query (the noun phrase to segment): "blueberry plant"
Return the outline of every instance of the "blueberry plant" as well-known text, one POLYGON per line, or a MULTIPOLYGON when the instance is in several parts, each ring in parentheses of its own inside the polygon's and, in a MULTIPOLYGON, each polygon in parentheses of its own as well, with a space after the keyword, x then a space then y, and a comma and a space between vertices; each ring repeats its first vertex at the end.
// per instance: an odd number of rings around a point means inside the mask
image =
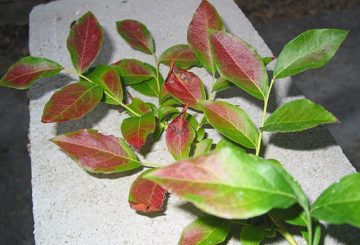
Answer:
POLYGON ((152 36, 145 25, 135 20, 128 19, 116 22, 116 27, 119 34, 131 47, 154 57, 156 67, 135 59, 123 59, 109 65, 102 64, 95 67, 91 67, 102 45, 103 31, 95 16, 89 11, 72 25, 67 41, 67 47, 75 70, 66 68, 56 62, 44 58, 24 57, 14 64, 1 79, 0 85, 20 89, 28 89, 36 80, 53 76, 64 70, 79 76, 79 81, 66 86, 53 94, 43 110, 42 123, 62 122, 81 118, 101 102, 123 107, 129 117, 121 122, 122 138, 103 134, 91 129, 84 129, 56 136, 50 140, 72 157, 85 171, 108 174, 131 170, 143 166, 151 168, 142 173, 132 184, 129 195, 130 207, 140 212, 148 213, 161 211, 167 191, 189 201, 207 214, 185 227, 178 244, 218 244, 225 240, 233 224, 242 225, 240 240, 242 245, 259 244, 262 240, 280 233, 291 244, 297 244, 283 224, 297 226, 308 244, 317 245, 321 237, 320 221, 336 224, 346 223, 360 228, 360 173, 355 173, 344 177, 325 190, 311 206, 300 186, 278 161, 259 157, 263 131, 278 132, 293 132, 308 129, 318 125, 339 122, 336 118, 321 106, 306 99, 295 100, 282 105, 266 118, 267 108, 273 84, 279 79, 295 75, 306 70, 320 67, 329 62, 347 35, 347 31, 335 29, 315 29, 304 32, 286 44, 277 58, 271 80, 265 66, 275 58, 271 57, 261 57, 253 47, 242 39, 227 32, 223 22, 215 8, 207 0, 202 0, 189 25, 187 33, 188 44, 181 44, 171 47, 157 57, 152 36), (247 113, 239 107, 224 101, 213 101, 214 92, 226 89, 232 86, 237 86, 256 98, 263 101, 264 106, 261 127, 257 128, 247 113), (167 149, 177 162, 167 165, 144 163, 138 160, 136 154, 147 141, 149 134, 157 141, 165 130, 167 149), (208 95, 201 79, 195 74, 186 70, 194 66, 203 67, 212 75, 212 85, 208 95), (225 137, 213 148, 213 139, 204 137, 204 125, 211 126, 225 137), (158 106, 135 97, 124 96, 128 87, 144 95, 158 98, 158 106), (169 65, 169 71, 165 80, 159 70, 160 64, 169 65), (190 112, 204 113, 198 122, 190 112))

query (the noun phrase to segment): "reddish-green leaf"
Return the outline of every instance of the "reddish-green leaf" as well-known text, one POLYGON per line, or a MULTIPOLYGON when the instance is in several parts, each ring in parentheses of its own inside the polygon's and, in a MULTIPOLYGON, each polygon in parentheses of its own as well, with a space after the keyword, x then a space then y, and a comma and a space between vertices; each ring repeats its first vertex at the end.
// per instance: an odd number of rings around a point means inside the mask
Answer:
POLYGON ((274 208, 287 208, 297 202, 302 203, 306 208, 307 204, 305 195, 299 185, 289 173, 282 167, 280 163, 273 160, 268 160, 230 148, 222 148, 206 155, 195 158, 185 159, 165 167, 157 169, 143 177, 158 183, 171 193, 191 202, 203 211, 219 217, 231 219, 244 219, 261 215, 266 213, 274 208))
POLYGON ((187 37, 188 43, 191 48, 196 55, 200 62, 209 72, 213 73, 215 70, 215 66, 212 57, 208 35, 208 29, 225 30, 225 28, 222 20, 215 8, 206 0, 202 0, 194 15, 192 20, 189 25, 187 33, 187 37))
MULTIPOLYGON (((143 102, 142 100, 136 97, 134 97, 130 105, 128 105, 128 107, 140 115, 143 115, 151 111, 152 111, 150 104, 148 103, 143 102)), ((134 116, 131 111, 127 111, 133 116, 134 116)))
POLYGON ((191 148, 191 144, 195 138, 195 134, 194 129, 190 126, 189 121, 186 120, 185 117, 187 107, 186 105, 180 115, 173 120, 168 126, 166 133, 166 144, 168 149, 173 156, 175 160, 179 160, 188 157, 191 148))
POLYGON ((70 53, 72 62, 74 67, 78 72, 82 73, 93 63, 97 56, 100 50, 104 36, 102 28, 98 22, 95 16, 89 11, 77 20, 77 21, 71 28, 67 41, 67 47, 70 53))
POLYGON ((256 148, 258 137, 258 131, 256 127, 246 112, 241 109, 240 108, 226 102, 216 101, 202 101, 200 105, 206 116, 207 121, 216 129, 221 133, 232 140, 244 146, 252 149, 256 148))
POLYGON ((129 198, 129 203, 131 208, 144 213, 148 213, 153 212, 160 211, 163 205, 164 197, 165 199, 166 190, 159 185, 147 179, 143 178, 144 175, 154 170, 150 169, 145 171, 140 175, 136 179, 132 184, 130 189, 129 198))
POLYGON ((185 70, 179 69, 171 62, 169 72, 164 84, 166 89, 172 96, 185 104, 189 103, 190 107, 198 108, 198 101, 206 99, 205 88, 204 90, 204 85, 200 79, 193 73, 185 70))
POLYGON ((138 21, 129 19, 125 20, 116 22, 117 31, 126 42, 133 48, 144 52, 150 54, 154 53, 154 43, 151 35, 149 31, 146 26, 138 21))
POLYGON ((182 69, 189 69, 190 67, 197 66, 201 66, 201 64, 194 53, 192 51, 189 47, 188 45, 180 44, 169 48, 161 54, 158 61, 167 65, 171 65, 170 64, 171 59, 173 59, 174 64, 178 67, 182 69))
POLYGON ((151 66, 144 63, 135 59, 123 59, 114 63, 113 65, 116 69, 120 75, 123 81, 124 85, 127 85, 139 83, 150 79, 156 76, 155 75, 155 74, 151 68, 151 66))
POLYGON ((199 218, 187 226, 184 230, 178 243, 178 245, 201 245, 218 244, 223 242, 227 236, 230 231, 231 225, 231 220, 221 219, 214 216, 206 215, 199 218))
POLYGON ((214 61, 219 72, 225 79, 230 81, 255 97, 261 99, 265 99, 269 86, 268 81, 268 77, 265 66, 261 58, 253 47, 241 39, 223 31, 209 30, 209 35, 214 61))
POLYGON ((78 119, 82 117, 87 113, 93 109, 100 101, 103 95, 103 91, 101 87, 87 82, 81 82, 77 83, 71 84, 54 93, 50 100, 47 103, 44 109, 42 117, 42 122, 46 123, 53 122, 61 122, 78 119))
POLYGON ((196 157, 207 153, 210 152, 211 147, 212 145, 213 139, 205 139, 197 143, 195 149, 194 153, 194 157, 196 157))
POLYGON ((50 140, 59 146, 64 151, 77 161, 81 167, 90 172, 99 173, 109 173, 120 172, 129 170, 140 167, 141 163, 137 159, 134 153, 130 149, 123 139, 115 137, 111 135, 107 136, 97 132, 96 130, 87 129, 83 129, 78 131, 57 136, 50 140))
POLYGON ((139 117, 131 117, 124 120, 123 121, 121 126, 121 130, 124 138, 131 146, 135 148, 136 151, 139 151, 141 146, 145 144, 148 135, 154 132, 155 128, 156 128, 155 117, 153 112, 149 112, 144 115, 139 117))
POLYGON ((90 73, 87 77, 94 82, 103 88, 105 93, 105 102, 109 104, 113 104, 118 105, 122 103, 123 97, 123 93, 120 78, 116 70, 112 67, 106 65, 100 64, 102 65, 97 66, 95 70, 90 73))
POLYGON ((0 86, 5 86, 14 88, 19 89, 26 89, 30 87, 35 81, 35 80, 50 77, 55 75, 59 73, 62 69, 61 65, 57 63, 47 59, 35 57, 27 56, 22 58, 9 68, 6 74, 1 78, 0 82, 0 86))

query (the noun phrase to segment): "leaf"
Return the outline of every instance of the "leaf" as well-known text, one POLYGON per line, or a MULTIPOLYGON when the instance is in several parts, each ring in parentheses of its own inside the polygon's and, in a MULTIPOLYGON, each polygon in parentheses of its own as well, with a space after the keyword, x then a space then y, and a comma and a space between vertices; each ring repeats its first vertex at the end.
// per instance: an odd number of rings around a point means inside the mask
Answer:
POLYGON ((259 245, 264 238, 265 236, 265 232, 264 227, 260 226, 247 225, 249 226, 244 226, 241 231, 240 237, 241 243, 241 245, 259 245))
POLYGON ((120 78, 117 72, 113 67, 101 64, 101 65, 97 66, 94 71, 87 75, 88 78, 97 84, 102 87, 105 93, 105 102, 109 104, 113 104, 118 105, 122 103, 123 99, 123 92, 121 83, 120 78))
POLYGON ((225 30, 224 24, 216 9, 207 0, 202 0, 193 17, 188 27, 187 36, 188 43, 190 47, 197 57, 200 62, 210 73, 214 73, 216 71, 215 68, 211 53, 209 40, 208 35, 208 29, 225 30))
POLYGON ((321 106, 312 102, 312 101, 305 99, 290 101, 279 108, 268 117, 261 129, 264 131, 281 132, 292 132, 299 131, 307 129, 312 128, 321 124, 334 123, 339 121, 330 113, 321 106))
POLYGON ((339 181, 333 184, 322 193, 315 202, 312 206, 311 211, 311 215, 316 218, 327 222, 333 224, 342 224, 347 223, 360 228, 360 188, 359 190, 360 182, 360 173, 355 173, 344 177, 339 181))
POLYGON ((221 91, 233 86, 234 86, 234 84, 224 78, 220 76, 215 83, 213 87, 213 91, 221 91))
POLYGON ((95 60, 99 53, 103 40, 104 36, 103 31, 101 26, 98 22, 95 16, 89 11, 77 20, 75 24, 71 28, 69 35, 67 39, 67 49, 69 50, 74 68, 81 73, 85 71, 95 60))
POLYGON ((348 31, 333 29, 312 29, 314 30, 309 30, 301 34, 285 45, 277 59, 274 70, 274 78, 278 79, 294 75, 306 70, 320 67, 328 63, 335 54, 337 50, 348 34, 348 31))
POLYGON ((170 60, 172 59, 175 65, 180 68, 183 69, 188 69, 194 66, 199 66, 200 68, 201 64, 194 53, 192 51, 189 46, 184 44, 179 44, 181 45, 176 45, 169 48, 162 53, 159 58, 159 62, 168 65, 170 65, 170 60))
POLYGON ((164 84, 167 91, 175 98, 185 104, 189 103, 190 107, 198 108, 198 101, 206 99, 204 85, 200 79, 193 73, 185 70, 179 69, 171 63, 169 72, 164 84))
POLYGON ((196 157, 207 153, 210 152, 211 147, 212 145, 213 139, 205 139, 197 143, 195 149, 194 153, 194 157, 196 157))
MULTIPOLYGON (((320 243, 321 237, 321 225, 318 221, 314 221, 313 223, 312 221, 313 238, 312 245, 318 245, 320 243)), ((309 236, 308 231, 307 229, 302 229, 301 232, 302 235, 308 244, 310 244, 309 240, 309 236)))
POLYGON ((302 207, 297 204, 294 205, 286 209, 274 209, 269 212, 273 216, 286 222, 293 225, 303 226, 306 227, 309 222, 308 222, 306 214, 302 207))
POLYGON ((262 57, 262 60, 265 66, 266 66, 272 61, 276 59, 276 57, 262 57))
POLYGON ((220 149, 227 147, 229 147, 233 149, 234 150, 240 151, 241 152, 246 153, 246 150, 239 145, 230 140, 226 138, 222 138, 217 144, 215 149, 217 150, 220 149))
POLYGON ((205 129, 204 128, 200 128, 200 129, 196 131, 196 139, 197 141, 201 141, 204 137, 205 133, 205 129))
POLYGON ((254 48, 243 40, 223 31, 209 30, 209 36, 213 58, 217 68, 221 76, 238 86, 248 93, 257 98, 264 100, 267 94, 269 88, 267 71, 261 57, 259 56, 254 48))
POLYGON ((147 179, 143 178, 144 175, 154 170, 150 169, 145 171, 135 179, 131 186, 128 200, 131 208, 144 213, 149 213, 159 211, 161 211, 166 192, 161 186, 147 179))
POLYGON ((154 46, 154 42, 152 37, 149 31, 145 25, 140 22, 136 20, 128 19, 125 20, 116 22, 117 31, 126 42, 133 48, 149 54, 153 54, 155 49, 154 46))
POLYGON ((216 101, 201 101, 200 106, 201 110, 204 111, 207 121, 216 129, 222 134, 227 137, 236 142, 248 148, 256 148, 258 137, 258 132, 256 127, 249 117, 246 112, 239 108, 226 102, 216 101))
POLYGON ((231 148, 222 148, 206 155, 191 159, 182 160, 170 165, 156 170, 145 176, 144 177, 158 183, 170 192, 194 204, 203 211, 216 216, 229 219, 246 219, 264 214, 274 208, 287 208, 297 202, 305 204, 306 198, 299 185, 290 174, 285 171, 281 164, 273 160, 267 160, 250 154, 246 154, 231 148))
MULTIPOLYGON (((158 89, 156 78, 155 77, 140 83, 132 84, 128 85, 138 92, 144 95, 152 97, 159 97, 160 93, 158 89)), ((159 72, 159 78, 158 76, 160 88, 161 87, 163 86, 164 80, 161 74, 159 72)), ((154 72, 156 72, 154 67, 148 65, 152 68, 154 69, 154 72)), ((149 64, 144 63, 147 65, 149 64)))
POLYGON ((57 63, 47 59, 36 57, 28 56, 22 58, 9 68, 5 75, 1 78, 0 82, 0 86, 4 86, 19 89, 26 89, 30 87, 36 80, 54 76, 59 73, 62 69, 61 65, 57 63))
POLYGON ((80 82, 68 85, 54 93, 50 99, 45 106, 42 117, 42 123, 61 122, 78 119, 82 118, 85 114, 91 111, 100 101, 103 95, 103 91, 101 87, 87 82, 80 82))
POLYGON ((153 133, 156 127, 155 118, 154 113, 151 111, 140 117, 131 117, 123 120, 121 127, 121 129, 124 139, 137 151, 139 151, 141 146, 144 145, 149 134, 153 133))
POLYGON ((191 144, 195 137, 195 133, 193 128, 189 125, 189 121, 185 120, 185 115, 187 107, 186 105, 180 115, 173 120, 168 126, 166 132, 166 144, 169 151, 171 153, 175 160, 183 159, 188 157, 191 148, 191 144))
MULTIPOLYGON (((134 97, 130 105, 128 105, 128 107, 140 115, 143 115, 147 113, 152 111, 152 109, 149 103, 146 103, 144 102, 140 99, 136 97, 134 97)), ((129 114, 133 116, 136 116, 130 112, 132 111, 128 111, 129 114)))
POLYGON ((193 222, 187 226, 184 230, 178 243, 178 245, 200 245, 217 244, 221 243, 225 240, 227 236, 230 231, 231 226, 231 222, 228 220, 218 218, 214 216, 204 215, 193 222))
POLYGON ((75 132, 63 134, 52 138, 51 141, 60 147, 65 152, 78 162, 81 167, 90 172, 97 173, 112 173, 125 171, 137 168, 141 166, 141 164, 136 158, 135 154, 130 149, 123 139, 115 137, 111 135, 107 136, 97 132, 96 130, 88 129, 82 129, 75 132))
POLYGON ((150 79, 155 77, 155 74, 150 65, 144 63, 135 59, 122 59, 112 64, 116 69, 121 77, 123 81, 124 85, 127 85, 139 83, 150 79))
POLYGON ((160 106, 159 111, 159 120, 162 121, 167 118, 167 116, 174 114, 180 114, 179 110, 177 108, 170 106, 160 106))

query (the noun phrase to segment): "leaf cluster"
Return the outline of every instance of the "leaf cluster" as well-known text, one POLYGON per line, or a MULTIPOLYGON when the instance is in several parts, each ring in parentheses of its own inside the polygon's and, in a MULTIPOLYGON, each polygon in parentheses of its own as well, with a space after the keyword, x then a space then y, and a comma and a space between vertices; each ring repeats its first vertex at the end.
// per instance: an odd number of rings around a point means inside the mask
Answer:
POLYGON ((161 211, 167 191, 193 203, 207 214, 187 226, 182 234, 178 244, 221 244, 228 235, 232 225, 242 225, 241 244, 259 244, 263 239, 275 236, 278 231, 291 244, 297 244, 281 223, 298 226, 308 244, 318 244, 321 236, 320 220, 334 224, 348 223, 360 228, 360 174, 356 173, 346 176, 326 189, 311 206, 300 186, 278 161, 263 158, 259 156, 263 131, 283 133, 305 130, 319 125, 338 122, 335 116, 319 105, 307 99, 290 101, 275 110, 270 116, 266 117, 268 103, 273 85, 279 79, 322 66, 329 62, 347 35, 347 31, 334 29, 315 29, 304 32, 285 45, 275 62, 274 74, 270 80, 266 67, 275 57, 261 57, 251 44, 228 32, 217 10, 208 1, 202 0, 195 12, 187 30, 187 44, 179 44, 169 48, 157 58, 154 41, 148 28, 137 20, 127 19, 116 22, 116 30, 129 46, 154 57, 154 66, 135 59, 122 59, 112 64, 92 65, 99 54, 104 36, 102 28, 95 16, 89 11, 76 21, 69 33, 67 44, 74 70, 68 69, 53 61, 37 57, 25 57, 16 62, 1 79, 0 85, 20 89, 29 88, 36 80, 54 76, 63 71, 76 74, 79 80, 55 92, 45 106, 42 118, 43 123, 62 122, 81 118, 102 102, 123 107, 129 117, 121 122, 122 138, 103 134, 91 129, 84 129, 57 136, 50 140, 57 145, 87 171, 107 174, 131 170, 143 166, 153 168, 143 172, 132 184, 129 194, 130 208, 146 213, 161 211), (252 96, 264 102, 263 118, 258 128, 246 111, 227 102, 212 100, 215 92, 227 89, 233 86, 238 86, 252 96), (177 162, 169 165, 140 162, 135 154, 148 142, 150 134, 157 141, 165 131, 167 149, 177 162), (212 84, 208 97, 202 79, 188 69, 195 66, 203 67, 212 74, 212 84), (212 127, 225 137, 213 147, 213 139, 206 137, 204 124, 212 127), (128 91, 129 87, 141 94, 158 98, 158 105, 146 102, 137 97, 133 98, 128 91), (165 80, 159 71, 160 64, 170 66, 165 80), (203 113, 201 119, 197 120, 194 113, 203 113), (251 154, 253 148, 257 153, 251 154))

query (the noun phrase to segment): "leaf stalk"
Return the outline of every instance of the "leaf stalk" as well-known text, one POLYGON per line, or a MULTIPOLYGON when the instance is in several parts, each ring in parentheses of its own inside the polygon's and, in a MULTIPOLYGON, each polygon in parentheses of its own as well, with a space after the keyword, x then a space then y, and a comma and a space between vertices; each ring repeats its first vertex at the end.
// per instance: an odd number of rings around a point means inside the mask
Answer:
POLYGON ((276 218, 271 215, 268 214, 268 215, 272 221, 273 221, 277 228, 277 231, 288 241, 290 245, 298 245, 297 243, 292 236, 282 225, 276 218))

